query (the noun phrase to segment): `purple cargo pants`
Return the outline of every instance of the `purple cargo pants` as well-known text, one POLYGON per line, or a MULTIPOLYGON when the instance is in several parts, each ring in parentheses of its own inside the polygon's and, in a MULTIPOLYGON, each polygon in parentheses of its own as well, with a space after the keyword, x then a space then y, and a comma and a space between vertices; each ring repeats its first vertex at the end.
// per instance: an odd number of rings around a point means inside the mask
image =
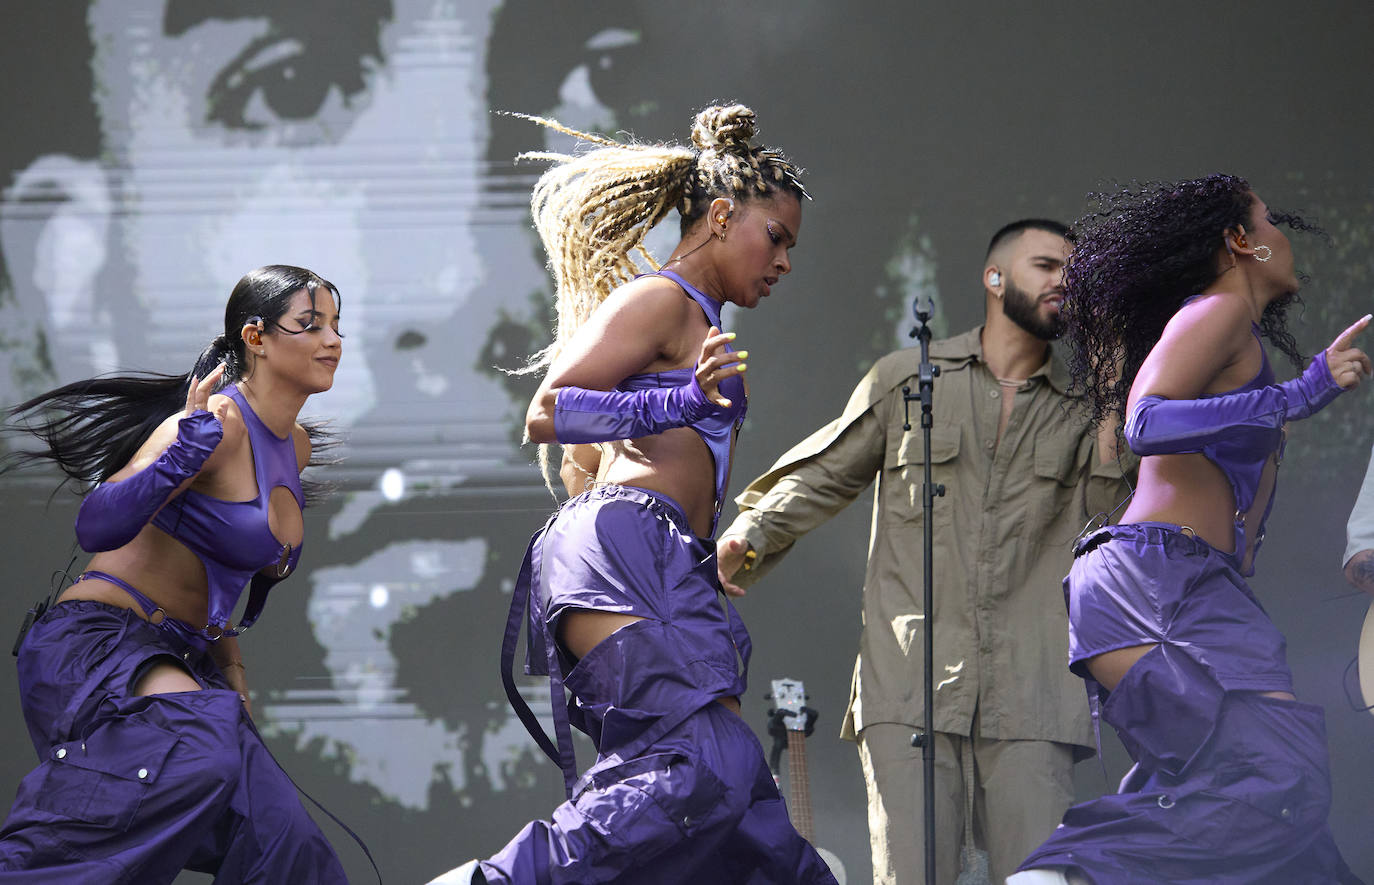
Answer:
POLYGON ((530 637, 527 672, 552 678, 557 747, 544 734, 511 685, 512 703, 545 749, 564 769, 570 796, 549 818, 528 824, 504 849, 479 865, 488 882, 545 885, 569 883, 835 883, 816 851, 793 828, 753 731, 715 698, 743 693, 750 647, 747 633, 732 605, 720 601, 713 542, 693 536, 683 513, 671 499, 640 489, 611 485, 571 499, 532 541, 516 587, 503 655, 507 674, 528 600, 530 637), (611 611, 645 618, 617 631, 576 662, 555 641, 559 616, 570 609, 611 611), (591 736, 599 751, 595 764, 576 780, 568 721, 591 736), (573 697, 564 707, 564 685, 573 697))
POLYGON ((1065 587, 1070 613, 1071 669, 1087 679, 1094 710, 1105 694, 1100 717, 1114 727, 1136 764, 1115 793, 1071 807, 1052 836, 1022 864, 1021 870, 1057 866, 1078 869, 1097 885, 1140 883, 1273 883, 1277 885, 1323 885, 1359 882, 1342 860, 1327 827, 1330 785, 1322 708, 1267 696, 1259 692, 1293 690, 1283 639, 1235 568, 1234 559, 1174 525, 1146 523, 1108 527, 1080 541, 1065 587), (1090 679, 1085 661, 1109 650, 1151 644, 1158 646, 1139 659, 1109 695, 1090 679))
POLYGON ((41 765, 21 781, 15 802, 0 834, 0 883, 153 884, 171 882, 183 868, 212 874, 222 883, 342 883, 347 881, 336 855, 297 797, 295 788, 261 740, 236 693, 228 689, 208 653, 118 607, 84 600, 60 603, 43 615, 28 632, 19 657, 19 677, 24 713, 41 765), (131 696, 131 683, 147 661, 160 657, 173 657, 192 673, 205 690, 148 696, 131 696))

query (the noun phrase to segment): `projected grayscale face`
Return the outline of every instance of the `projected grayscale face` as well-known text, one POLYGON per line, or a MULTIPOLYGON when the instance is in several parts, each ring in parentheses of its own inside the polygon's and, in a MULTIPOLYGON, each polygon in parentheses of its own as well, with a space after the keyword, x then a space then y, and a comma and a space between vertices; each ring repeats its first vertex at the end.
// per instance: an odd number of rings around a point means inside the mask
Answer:
MULTIPOLYGON (((489 105, 555 115, 579 128, 615 130, 618 114, 597 91, 623 82, 615 62, 636 50, 640 36, 620 23, 575 22, 532 34, 511 17, 529 20, 530 9, 428 0, 343 0, 331 6, 219 0, 92 0, 83 17, 71 16, 93 49, 69 74, 88 104, 92 145, 53 152, 39 145, 16 165, 0 211, 0 239, 9 283, 0 349, 6 403, 61 383, 115 370, 183 371, 220 328, 227 291, 244 271, 273 261, 308 266, 339 285, 346 352, 332 391, 311 399, 306 413, 329 419, 342 438, 341 463, 321 475, 340 489, 309 519, 309 550, 300 575, 276 595, 272 615, 299 621, 310 634, 297 648, 253 648, 259 720, 280 751, 285 741, 307 757, 349 760, 347 777, 406 809, 425 811, 436 794, 492 793, 530 784, 527 736, 509 713, 496 680, 456 687, 452 673, 491 672, 508 592, 526 540, 553 505, 518 438, 532 380, 511 379, 493 366, 515 366, 548 335, 549 283, 528 217, 527 193, 540 168, 511 163, 521 149, 572 146, 525 122, 509 130, 511 142, 494 144, 489 105), (508 64, 520 75, 494 89, 488 78, 493 31, 504 28, 505 42, 540 41, 539 63, 508 64), (455 630, 472 650, 454 652, 455 630)), ((533 703, 547 710, 547 688, 533 703)))
MULTIPOLYGON (((301 661, 302 649, 249 649, 283 664, 255 673, 263 730, 307 755, 348 759, 347 777, 408 810, 429 809, 436 784, 489 794, 517 787, 529 738, 508 713, 497 683, 456 687, 452 673, 492 672, 495 645, 482 641, 468 660, 453 651, 455 629, 499 637, 501 613, 525 542, 552 504, 517 441, 529 382, 511 381, 491 365, 514 365, 547 334, 548 284, 525 205, 536 168, 511 166, 515 150, 543 147, 545 135, 526 123, 518 149, 491 151, 487 54, 496 2, 348 0, 321 14, 317 5, 205 0, 94 0, 87 11, 100 158, 66 169, 56 157, 32 165, 28 175, 61 173, 72 219, 30 215, 5 243, 18 279, 53 350, 50 383, 117 369, 183 370, 218 330, 228 289, 245 270, 274 261, 308 266, 339 285, 346 354, 332 390, 311 400, 307 412, 333 420, 343 439, 342 463, 321 475, 341 488, 312 518, 306 568, 272 603, 276 611, 300 610, 318 648, 318 662, 301 661)), ((606 74, 607 59, 636 45, 634 31, 598 26, 583 32, 511 98, 522 110, 559 114, 574 126, 612 129, 617 115, 596 95, 592 74, 606 74)))
POLYGON ((247 269, 275 261, 309 266, 339 285, 346 352, 332 391, 311 400, 310 411, 334 421, 344 437, 343 464, 327 474, 343 488, 314 518, 328 523, 294 592, 302 595, 324 673, 283 673, 261 709, 267 731, 350 755, 352 780, 373 784, 382 795, 405 806, 424 807, 435 768, 468 769, 449 725, 418 710, 398 678, 390 628, 409 613, 447 595, 474 590, 486 570, 490 545, 479 520, 447 520, 418 540, 386 524, 384 511, 406 500, 489 480, 523 461, 514 444, 511 398, 477 359, 507 297, 493 277, 523 293, 540 285, 541 270, 527 242, 522 206, 485 204, 484 47, 493 4, 348 0, 322 15, 317 5, 189 0, 98 0, 89 7, 98 110, 112 210, 100 290, 136 292, 143 339, 136 353, 113 341, 120 363, 147 367, 146 354, 178 356, 167 371, 186 365, 218 325, 227 288, 247 269))
POLYGON ((430 3, 340 2, 325 19, 313 5, 193 0, 97 0, 90 9, 99 114, 113 204, 109 264, 100 286, 136 292, 146 325, 146 345, 153 353, 188 354, 199 345, 191 330, 214 329, 227 287, 246 269, 275 260, 309 266, 335 282, 343 293, 347 351, 333 390, 313 403, 315 410, 352 425, 443 399, 450 415, 498 415, 506 405, 498 387, 449 354, 477 351, 499 305, 474 303, 474 293, 492 269, 475 227, 495 220, 480 204, 480 177, 485 137, 481 74, 488 4, 463 3, 446 15, 432 16, 430 3), (446 341, 431 340, 442 327, 446 341), (460 313, 465 322, 444 325, 460 313))

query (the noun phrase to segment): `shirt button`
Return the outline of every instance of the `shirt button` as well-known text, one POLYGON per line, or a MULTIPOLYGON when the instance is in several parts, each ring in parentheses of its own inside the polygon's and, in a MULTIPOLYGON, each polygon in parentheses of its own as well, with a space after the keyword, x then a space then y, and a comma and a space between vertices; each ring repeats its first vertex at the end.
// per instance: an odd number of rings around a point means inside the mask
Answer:
POLYGON ((989 396, 994 399, 996 399, 1000 397, 999 391, 995 390, 989 391, 989 396))
POLYGON ((64 759, 67 754, 67 750, 64 748, 59 748, 56 752, 56 758, 60 759, 64 759))
POLYGON ((990 450, 994 448, 994 441, 990 440, 986 442, 986 448, 990 450))
POLYGON ((682 823, 683 827, 688 828, 692 825, 692 819, 688 816, 683 816, 682 823))
POLYGON ((1288 808, 1283 808, 1280 813, 1281 817, 1285 819, 1291 818, 1291 810, 1288 808))
POLYGON ((148 770, 145 768, 140 768, 137 774, 139 779, 146 779, 148 775, 148 770))

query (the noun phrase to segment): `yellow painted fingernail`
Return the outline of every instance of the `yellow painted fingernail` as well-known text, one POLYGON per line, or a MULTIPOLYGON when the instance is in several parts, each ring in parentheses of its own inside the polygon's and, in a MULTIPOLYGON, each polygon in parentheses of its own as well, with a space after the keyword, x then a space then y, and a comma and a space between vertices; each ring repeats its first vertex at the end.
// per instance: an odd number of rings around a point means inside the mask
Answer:
POLYGON ((748 560, 755 560, 757 557, 756 550, 751 549, 746 552, 745 557, 748 560))
POLYGON ((735 332, 724 333, 726 340, 734 341, 737 336, 735 332))
POLYGON ((741 362, 738 366, 738 371, 742 373, 746 371, 747 367, 747 364, 741 362))
POLYGON ((739 350, 735 355, 738 359, 742 361, 748 358, 749 352, 746 350, 739 350))

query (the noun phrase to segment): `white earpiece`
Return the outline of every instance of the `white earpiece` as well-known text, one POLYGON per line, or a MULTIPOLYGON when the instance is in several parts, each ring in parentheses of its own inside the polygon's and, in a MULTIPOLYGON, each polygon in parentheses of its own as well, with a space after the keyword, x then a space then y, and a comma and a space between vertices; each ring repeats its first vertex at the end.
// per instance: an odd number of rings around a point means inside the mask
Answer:
POLYGON ((1001 277, 1000 272, 994 271, 989 274, 989 284, 993 286, 1001 285, 1001 277))

